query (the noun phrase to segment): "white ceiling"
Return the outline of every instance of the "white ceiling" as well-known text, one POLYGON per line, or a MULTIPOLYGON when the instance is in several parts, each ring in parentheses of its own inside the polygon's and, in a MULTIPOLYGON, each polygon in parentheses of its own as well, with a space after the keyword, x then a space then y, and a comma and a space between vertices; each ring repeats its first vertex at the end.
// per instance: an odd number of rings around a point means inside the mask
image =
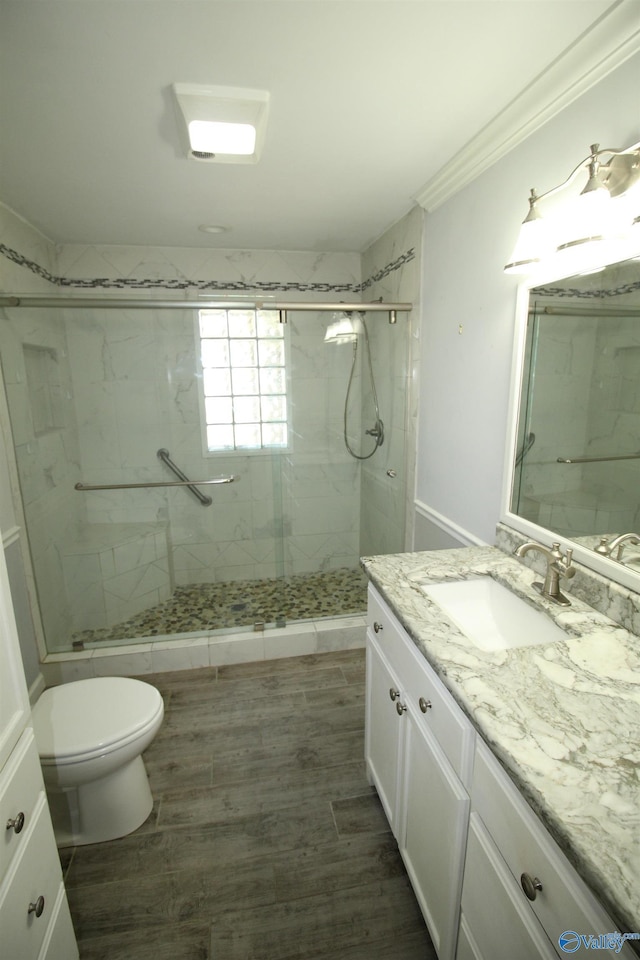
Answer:
POLYGON ((0 199, 58 243, 129 244, 324 251, 360 251, 409 210, 424 184, 613 3, 603 0, 273 0, 0 0, 0 199), (186 158, 170 92, 172 82, 265 88, 272 96, 264 153, 257 165, 205 164, 186 158), (227 225, 229 232, 213 237, 197 230, 202 223, 227 225))

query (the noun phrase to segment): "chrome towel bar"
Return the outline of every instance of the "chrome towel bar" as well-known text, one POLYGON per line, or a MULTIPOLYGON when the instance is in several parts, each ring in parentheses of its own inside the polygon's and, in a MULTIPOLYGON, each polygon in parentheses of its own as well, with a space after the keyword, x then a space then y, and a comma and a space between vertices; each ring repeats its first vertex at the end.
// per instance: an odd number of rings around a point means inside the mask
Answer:
POLYGON ((235 476, 226 477, 202 480, 148 482, 144 482, 123 484, 88 484, 81 482, 74 484, 74 489, 81 491, 120 489, 151 488, 157 487, 192 486, 196 485, 227 484, 237 481, 239 478, 235 476))

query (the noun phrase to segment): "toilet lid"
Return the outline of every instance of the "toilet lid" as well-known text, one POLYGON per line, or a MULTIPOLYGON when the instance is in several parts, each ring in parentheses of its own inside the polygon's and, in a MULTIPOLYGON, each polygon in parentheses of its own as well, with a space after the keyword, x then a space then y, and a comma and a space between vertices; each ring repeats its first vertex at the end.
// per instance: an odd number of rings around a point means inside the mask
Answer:
POLYGON ((95 752, 127 739, 152 722, 163 708, 162 697, 156 688, 144 682, 128 678, 106 677, 75 681, 45 690, 35 705, 32 715, 35 737, 41 759, 66 757, 95 752))

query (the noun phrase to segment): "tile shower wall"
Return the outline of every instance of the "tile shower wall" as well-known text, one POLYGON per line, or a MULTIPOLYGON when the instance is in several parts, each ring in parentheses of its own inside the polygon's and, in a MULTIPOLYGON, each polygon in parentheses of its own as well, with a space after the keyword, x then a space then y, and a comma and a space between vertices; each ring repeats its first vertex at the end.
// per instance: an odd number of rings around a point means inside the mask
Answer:
MULTIPOLYGON (((30 552, 26 542, 26 525, 21 506, 14 504, 15 522, 20 530, 20 546, 28 589, 34 595, 36 581, 46 634, 55 639, 68 636, 73 626, 71 608, 67 601, 60 549, 84 520, 84 504, 72 488, 78 477, 79 450, 64 320, 60 311, 0 309, 0 353, 6 393, 15 411, 10 425, 4 397, 0 396, 3 441, 11 469, 19 475, 22 499, 30 533, 30 552)), ((0 205, 0 247, 20 251, 32 267, 26 268, 14 260, 0 255, 0 289, 9 292, 47 294, 56 291, 50 279, 56 272, 56 249, 44 237, 5 207, 0 205)))
MULTIPOLYGON (((413 540, 416 442, 418 407, 418 370, 420 355, 419 326, 417 319, 420 315, 420 283, 423 210, 415 208, 385 234, 363 254, 363 276, 367 278, 366 299, 414 303, 411 314, 398 313, 397 325, 389 325, 386 321, 369 324, 376 384, 381 417, 385 425, 385 443, 369 460, 363 461, 360 508, 361 512, 361 551, 364 556, 412 550, 413 540), (397 265, 394 270, 386 269, 389 264, 397 265)), ((373 408, 371 395, 365 392, 363 399, 363 416, 369 425, 373 408)), ((366 374, 362 381, 368 386, 366 374)))
MULTIPOLYGON (((235 483, 209 489, 215 503, 204 509, 185 489, 87 493, 90 522, 168 522, 175 584, 272 577, 283 571, 294 574, 357 564, 359 553, 359 475, 339 444, 341 416, 339 397, 346 387, 350 357, 324 344, 325 314, 291 312, 288 318, 291 381, 292 437, 291 450, 282 455, 206 456, 202 454, 194 317, 190 311, 109 311, 68 315, 69 346, 78 407, 83 469, 87 481, 113 483, 166 478, 166 468, 157 461, 156 451, 163 446, 187 474, 193 477, 235 475, 235 483), (284 553, 280 548, 280 532, 284 532, 284 553)), ((277 254, 272 252, 186 251, 111 248, 63 249, 60 266, 80 281, 97 275, 116 284, 175 282, 188 285, 187 293, 225 280, 231 290, 245 289, 259 295, 275 276, 280 289, 297 291, 297 299, 313 300, 337 293, 353 297, 359 283, 359 257, 352 255, 277 254)))

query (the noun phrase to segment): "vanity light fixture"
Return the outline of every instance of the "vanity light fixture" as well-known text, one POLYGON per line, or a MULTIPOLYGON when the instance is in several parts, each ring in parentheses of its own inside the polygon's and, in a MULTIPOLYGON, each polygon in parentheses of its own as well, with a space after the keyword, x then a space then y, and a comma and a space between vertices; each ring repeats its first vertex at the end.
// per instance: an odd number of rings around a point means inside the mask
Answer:
POLYGON ((175 83, 172 88, 182 122, 184 141, 188 156, 199 161, 231 163, 254 163, 258 161, 264 140, 270 95, 267 91, 231 87, 175 83))
POLYGON ((599 144, 592 144, 590 155, 578 164, 563 183, 539 195, 532 188, 529 199, 529 209, 512 255, 504 268, 506 273, 521 274, 533 273, 549 263, 552 257, 566 259, 571 255, 587 261, 586 252, 607 242, 623 242, 636 228, 640 206, 640 142, 626 149, 600 148, 599 144), (579 194, 571 191, 579 172, 587 168, 588 180, 579 194), (540 205, 549 207, 543 215, 540 205))

